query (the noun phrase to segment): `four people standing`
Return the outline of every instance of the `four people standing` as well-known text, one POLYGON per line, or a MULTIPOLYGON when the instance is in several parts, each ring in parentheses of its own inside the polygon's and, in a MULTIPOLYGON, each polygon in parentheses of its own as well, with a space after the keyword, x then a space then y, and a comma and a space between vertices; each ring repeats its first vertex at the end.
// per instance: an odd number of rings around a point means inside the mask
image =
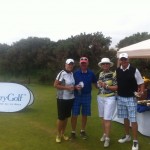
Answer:
POLYGON ((74 59, 67 59, 66 61, 65 70, 62 70, 57 76, 54 85, 58 90, 57 99, 58 115, 58 119, 57 123, 58 133, 56 138, 56 142, 61 142, 61 138, 68 140, 68 137, 64 135, 64 133, 67 123, 67 118, 71 116, 71 108, 72 112, 71 122, 72 130, 70 139, 76 138, 76 131, 77 119, 81 112, 82 116, 81 129, 80 134, 83 139, 88 139, 85 131, 87 120, 87 116, 91 116, 91 99, 92 83, 97 84, 99 91, 97 99, 98 103, 99 116, 102 118, 103 135, 100 140, 104 142, 104 147, 109 147, 110 137, 111 121, 115 109, 116 103, 116 98, 115 91, 117 91, 117 100, 118 118, 124 118, 125 136, 117 141, 120 143, 123 143, 131 140, 131 137, 129 133, 130 122, 131 122, 133 138, 133 143, 132 150, 138 150, 139 148, 138 144, 137 135, 138 128, 136 116, 137 108, 137 102, 135 97, 134 92, 138 92, 139 95, 142 95, 144 91, 144 82, 142 77, 138 69, 133 67, 129 64, 128 53, 123 53, 119 55, 120 66, 116 70, 116 72, 111 72, 110 69, 113 65, 109 58, 102 58, 98 65, 102 68, 102 72, 100 72, 98 82, 97 81, 96 77, 92 71, 88 69, 89 62, 87 57, 81 57, 79 62, 80 68, 72 74, 74 63, 74 59))

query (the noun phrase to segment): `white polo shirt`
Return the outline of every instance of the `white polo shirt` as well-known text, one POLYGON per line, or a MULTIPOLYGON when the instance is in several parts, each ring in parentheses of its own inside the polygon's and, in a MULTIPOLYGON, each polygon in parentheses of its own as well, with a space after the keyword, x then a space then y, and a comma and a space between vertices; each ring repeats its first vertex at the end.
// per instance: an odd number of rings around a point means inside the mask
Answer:
MULTIPOLYGON (((72 71, 71 73, 70 71, 69 73, 64 70, 63 70, 57 75, 56 80, 60 81, 62 84, 63 85, 65 86, 66 85, 74 86, 75 85, 75 81, 73 75, 72 71)), ((68 100, 69 99, 73 99, 74 97, 74 91, 64 90, 59 90, 58 88, 57 93, 57 98, 60 99, 68 100)))

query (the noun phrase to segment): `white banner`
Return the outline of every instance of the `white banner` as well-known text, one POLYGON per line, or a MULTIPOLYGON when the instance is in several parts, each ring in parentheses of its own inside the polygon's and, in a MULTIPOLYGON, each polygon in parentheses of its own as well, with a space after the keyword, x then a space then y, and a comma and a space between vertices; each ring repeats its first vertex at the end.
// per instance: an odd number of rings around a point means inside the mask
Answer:
POLYGON ((28 105, 32 105, 34 101, 34 97, 33 93, 29 90, 30 94, 30 100, 28 104, 28 105))
POLYGON ((25 86, 15 83, 10 83, 0 82, 0 112, 14 112, 19 111, 23 109, 28 105, 31 105, 33 102, 34 98, 32 92, 25 87, 25 86))

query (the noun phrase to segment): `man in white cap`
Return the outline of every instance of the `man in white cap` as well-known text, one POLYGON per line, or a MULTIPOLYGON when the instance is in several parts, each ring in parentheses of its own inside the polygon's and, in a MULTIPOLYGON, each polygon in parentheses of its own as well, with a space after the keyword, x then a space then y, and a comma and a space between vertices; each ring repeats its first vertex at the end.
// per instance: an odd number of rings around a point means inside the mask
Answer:
POLYGON ((116 73, 118 89, 117 106, 118 104, 118 117, 120 118, 124 118, 124 122, 125 134, 122 138, 117 141, 120 143, 122 143, 127 142, 131 140, 131 137, 129 133, 130 125, 130 121, 131 123, 131 125, 133 137, 133 143, 132 150, 138 150, 139 148, 139 144, 137 139, 137 135, 138 127, 136 115, 137 109, 137 103, 136 98, 134 94, 134 92, 138 92, 138 95, 142 95, 144 91, 144 82, 142 77, 138 69, 134 67, 132 67, 129 63, 128 53, 122 53, 119 55, 120 67, 117 68, 116 73))

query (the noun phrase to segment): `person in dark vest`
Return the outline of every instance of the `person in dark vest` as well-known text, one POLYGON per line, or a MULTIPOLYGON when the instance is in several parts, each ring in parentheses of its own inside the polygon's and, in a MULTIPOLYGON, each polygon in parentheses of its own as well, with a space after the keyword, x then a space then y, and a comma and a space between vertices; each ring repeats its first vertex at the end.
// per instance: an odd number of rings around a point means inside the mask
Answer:
POLYGON ((126 53, 121 53, 119 56, 120 65, 116 70, 116 74, 118 89, 117 104, 118 114, 118 118, 124 118, 124 122, 125 134, 122 138, 118 140, 119 143, 123 143, 126 142, 131 141, 131 137, 129 133, 130 126, 130 122, 131 123, 133 142, 132 150, 137 150, 139 149, 139 145, 137 137, 138 126, 137 121, 136 115, 137 111, 137 100, 134 93, 137 92, 137 93, 140 97, 143 93, 144 91, 144 81, 141 75, 141 74, 137 68, 131 66, 129 62, 128 54, 126 53))

